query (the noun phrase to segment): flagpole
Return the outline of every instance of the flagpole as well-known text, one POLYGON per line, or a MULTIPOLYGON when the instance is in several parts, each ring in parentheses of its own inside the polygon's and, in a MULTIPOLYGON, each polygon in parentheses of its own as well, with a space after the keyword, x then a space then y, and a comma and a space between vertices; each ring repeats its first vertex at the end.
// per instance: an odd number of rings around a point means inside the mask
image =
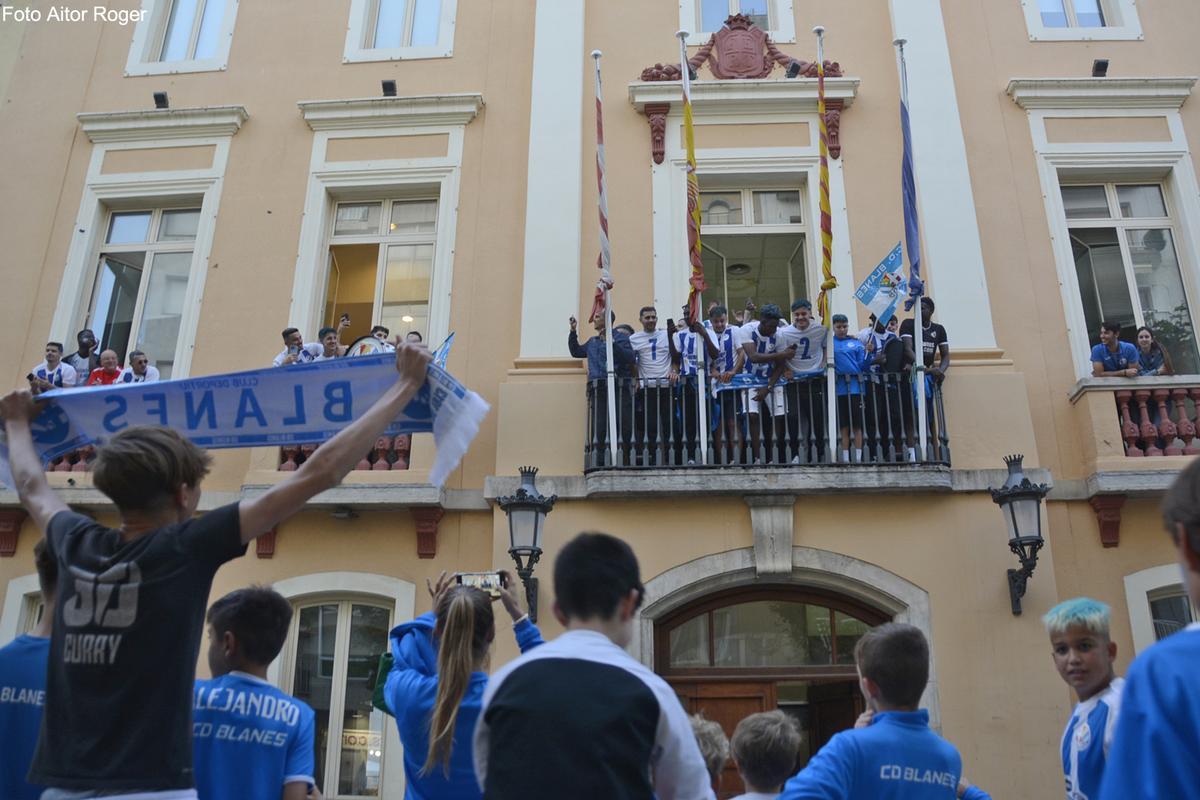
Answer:
MULTIPOLYGON (((690 85, 690 66, 688 62, 686 49, 687 31, 679 30, 676 35, 679 40, 681 57, 680 67, 685 111, 689 184, 689 201, 693 201, 690 182, 696 181, 695 206, 689 207, 690 224, 694 224, 696 229, 695 249, 689 252, 689 262, 695 272, 694 260, 699 249, 698 181, 694 153, 694 133, 691 116, 690 85)), ((697 415, 701 464, 707 463, 708 441, 705 379, 707 367, 706 349, 708 332, 704 331, 705 342, 697 342, 697 415)), ((696 297, 695 303, 689 295, 689 313, 685 321, 685 326, 691 319, 702 323, 700 318, 703 307, 702 292, 693 285, 691 291, 696 297)), ((689 248, 694 247, 689 240, 689 248)))
MULTIPOLYGON (((914 283, 912 276, 916 274, 914 322, 914 378, 917 384, 919 441, 918 462, 928 458, 928 447, 925 368, 923 354, 923 311, 920 295, 921 286, 919 276, 920 263, 919 246, 919 229, 912 231, 912 238, 906 228, 906 237, 909 250, 910 285, 914 283)), ((902 113, 902 133, 905 139, 905 158, 911 158, 908 123, 908 90, 906 64, 904 50, 907 40, 898 37, 893 43, 898 51, 902 113)), ((906 204, 915 204, 915 176, 911 176, 913 198, 906 198, 906 204)), ((902 160, 902 188, 907 196, 908 190, 905 186, 905 166, 902 160)))
POLYGON ((835 432, 838 428, 835 386, 834 346, 829 303, 826 292, 838 286, 832 275, 831 261, 832 235, 830 211, 828 169, 828 138, 824 89, 824 27, 819 25, 812 29, 817 38, 819 151, 819 204, 821 216, 822 265, 822 282, 818 298, 818 312, 826 329, 825 342, 826 368, 826 415, 827 453, 831 464, 838 461, 838 451, 835 440, 835 432))
POLYGON ((606 179, 602 107, 602 90, 600 60, 602 55, 601 50, 592 50, 591 55, 594 60, 597 138, 596 162, 597 166, 600 255, 599 260, 601 275, 598 288, 602 289, 605 328, 607 407, 610 458, 612 466, 617 466, 618 439, 621 432, 617 429, 617 404, 612 324, 613 320, 610 291, 612 286, 611 272, 611 252, 608 234, 606 179))

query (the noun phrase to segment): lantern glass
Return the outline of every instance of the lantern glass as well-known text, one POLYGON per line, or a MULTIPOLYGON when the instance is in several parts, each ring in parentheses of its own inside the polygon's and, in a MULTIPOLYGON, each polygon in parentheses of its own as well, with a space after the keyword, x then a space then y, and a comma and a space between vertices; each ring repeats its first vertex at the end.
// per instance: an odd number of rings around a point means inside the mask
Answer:
POLYGON ((510 543, 512 548, 526 550, 541 547, 541 532, 545 514, 536 508, 509 508, 510 543))
POLYGON ((1006 504, 1005 515, 1010 541, 1019 538, 1041 538, 1040 519, 1040 498, 1027 496, 1013 498, 1006 504))

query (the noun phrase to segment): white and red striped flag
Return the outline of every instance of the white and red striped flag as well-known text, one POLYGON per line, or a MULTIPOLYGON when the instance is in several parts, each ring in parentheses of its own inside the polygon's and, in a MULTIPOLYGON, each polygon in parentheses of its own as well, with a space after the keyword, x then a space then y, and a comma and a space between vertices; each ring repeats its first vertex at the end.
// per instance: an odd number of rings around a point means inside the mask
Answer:
POLYGON ((599 251, 597 266, 602 273, 597 283, 592 310, 588 320, 593 321, 604 310, 606 303, 606 292, 614 287, 610 270, 611 266, 611 252, 608 232, 607 197, 605 170, 605 151, 603 125, 603 111, 602 90, 599 63, 601 52, 595 49, 591 54, 595 61, 595 85, 597 141, 596 160, 598 187, 599 234, 599 251))

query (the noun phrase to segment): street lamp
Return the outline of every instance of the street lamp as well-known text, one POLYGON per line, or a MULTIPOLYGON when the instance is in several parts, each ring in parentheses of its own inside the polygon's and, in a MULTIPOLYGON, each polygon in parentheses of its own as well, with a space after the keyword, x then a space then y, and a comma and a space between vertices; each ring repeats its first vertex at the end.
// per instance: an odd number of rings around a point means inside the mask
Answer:
POLYGON ((1023 472, 1022 465, 1023 455, 1011 455, 1004 458, 1009 475, 1001 489, 990 489, 993 501, 999 505, 1004 516, 1008 532, 1010 550, 1019 558, 1021 570, 1009 569, 1007 573, 1013 615, 1021 615, 1021 598, 1025 594, 1027 582, 1036 567, 1038 552, 1044 544, 1041 528, 1040 504, 1049 490, 1046 484, 1033 484, 1023 472))
POLYGON ((520 467, 521 484, 513 495, 497 498, 497 503, 508 517, 510 540, 509 553, 516 565, 516 571, 525 586, 529 617, 532 622, 537 623, 537 612, 538 580, 531 575, 542 553, 542 539, 546 515, 552 510, 557 496, 544 497, 537 489, 535 483, 538 468, 530 466, 520 467))

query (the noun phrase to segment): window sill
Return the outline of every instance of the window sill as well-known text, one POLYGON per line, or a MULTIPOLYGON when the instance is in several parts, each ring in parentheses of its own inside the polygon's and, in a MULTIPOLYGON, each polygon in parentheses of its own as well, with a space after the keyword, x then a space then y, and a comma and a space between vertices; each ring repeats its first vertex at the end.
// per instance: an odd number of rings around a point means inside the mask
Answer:
POLYGON ((449 58, 453 56, 453 47, 431 46, 427 47, 413 47, 382 49, 359 49, 344 51, 343 63, 360 63, 421 60, 426 59, 449 58))
POLYGON ((124 72, 125 77, 133 77, 174 74, 225 71, 228 66, 223 59, 206 59, 202 60, 172 61, 166 62, 143 62, 127 66, 124 72))
POLYGON ((1144 36, 1140 28, 1128 27, 1097 27, 1095 28, 1043 28, 1031 31, 1029 38, 1031 42, 1095 41, 1136 41, 1143 40, 1144 36))

